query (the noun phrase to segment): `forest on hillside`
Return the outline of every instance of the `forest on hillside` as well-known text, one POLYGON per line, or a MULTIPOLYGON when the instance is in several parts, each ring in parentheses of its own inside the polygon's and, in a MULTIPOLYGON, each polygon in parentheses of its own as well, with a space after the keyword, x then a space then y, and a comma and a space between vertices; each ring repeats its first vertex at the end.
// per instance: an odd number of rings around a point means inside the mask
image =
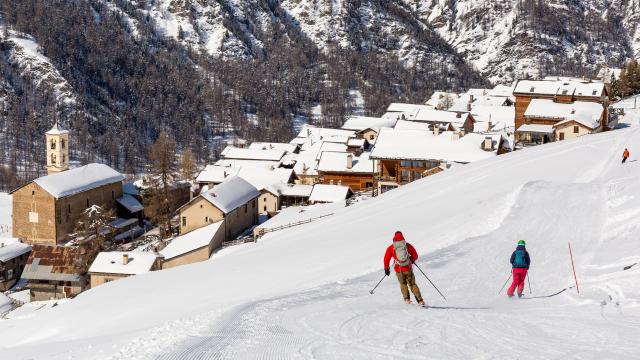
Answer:
MULTIPOLYGON (((0 105, 0 182, 4 190, 44 174, 44 134, 56 119, 72 131, 72 158, 82 163, 99 160, 129 174, 144 170, 150 145, 164 129, 176 140, 179 152, 189 148, 201 164, 216 158, 220 145, 214 140, 233 135, 251 140, 288 141, 293 137, 293 118, 304 117, 312 121, 312 107, 322 106, 321 126, 339 126, 350 113, 350 90, 358 89, 364 98, 366 114, 380 114, 391 101, 423 102, 435 89, 461 90, 486 83, 462 61, 442 62, 442 53, 419 60, 409 67, 395 57, 363 49, 347 49, 334 47, 322 52, 282 15, 276 5, 272 10, 275 18, 281 17, 270 33, 257 33, 264 49, 258 56, 244 59, 207 56, 184 47, 172 40, 157 34, 152 19, 140 13, 135 20, 140 24, 135 35, 130 32, 125 18, 98 0, 7 0, 0 3, 3 31, 0 43, 0 95, 4 100, 0 105), (9 36, 34 36, 43 53, 72 87, 77 101, 73 103, 62 103, 45 87, 34 84, 8 59, 13 45, 9 36)), ((438 45, 445 54, 454 52, 442 41, 438 45)), ((436 36, 425 32, 423 36, 431 36, 430 41, 438 41, 436 36)))

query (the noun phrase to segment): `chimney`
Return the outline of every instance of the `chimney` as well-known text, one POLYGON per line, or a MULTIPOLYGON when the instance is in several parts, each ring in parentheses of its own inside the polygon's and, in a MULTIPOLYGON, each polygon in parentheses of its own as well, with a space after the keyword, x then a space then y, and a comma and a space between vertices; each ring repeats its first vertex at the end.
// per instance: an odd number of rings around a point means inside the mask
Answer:
POLYGON ((487 129, 490 130, 492 129, 492 122, 490 121, 488 121, 488 123, 487 127, 488 125, 487 129))
POLYGON ((473 103, 474 99, 474 95, 472 93, 469 97, 469 101, 468 102, 469 104, 473 103))
POLYGON ((228 175, 226 171, 226 169, 223 173, 224 178, 226 178, 228 175))
POLYGON ((472 105, 470 101, 467 105, 467 111, 469 111, 469 113, 472 109, 472 105))
POLYGON ((489 151, 493 150, 493 142, 491 137, 485 137, 484 141, 482 146, 485 151, 489 151))
POLYGON ((433 127, 433 133, 436 137, 437 136, 439 135, 440 129, 439 124, 434 124, 433 127))
POLYGON ((352 169, 353 165, 353 156, 352 154, 348 154, 347 157, 347 165, 346 163, 347 169, 352 169))
POLYGON ((122 257, 122 263, 123 265, 127 265, 129 261, 129 257, 128 254, 123 254, 122 257))
POLYGON ((462 117, 461 113, 457 112, 459 113, 456 113, 456 118, 461 118, 462 117))
POLYGON ((4 248, 5 247, 5 243, 3 242, 1 243, 0 244, 0 248, 4 248))

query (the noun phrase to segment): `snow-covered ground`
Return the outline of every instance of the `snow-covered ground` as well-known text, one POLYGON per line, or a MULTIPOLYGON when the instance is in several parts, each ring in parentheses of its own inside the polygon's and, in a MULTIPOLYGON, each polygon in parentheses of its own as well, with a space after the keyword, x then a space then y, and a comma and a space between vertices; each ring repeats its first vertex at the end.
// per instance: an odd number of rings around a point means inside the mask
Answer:
POLYGON ((97 287, 64 304, 34 313, 32 317, 0 321, 0 354, 10 359, 282 359, 420 359, 427 358, 538 359, 542 358, 625 359, 636 357, 635 345, 640 335, 640 265, 622 269, 640 261, 637 239, 640 235, 640 166, 639 157, 640 129, 635 123, 628 128, 527 149, 450 170, 337 211, 331 217, 268 235, 270 240, 245 245, 230 252, 217 254, 209 261, 119 280, 97 287), (382 275, 382 257, 395 231, 401 229, 422 255, 418 263, 449 300, 443 301, 418 271, 417 280, 430 305, 463 309, 424 309, 403 304, 395 278, 385 279, 374 295, 368 293, 382 275), (518 239, 526 239, 532 260, 530 297, 551 294, 569 288, 555 297, 512 301, 498 291, 511 271, 508 261, 518 239), (575 290, 567 243, 571 242, 581 294, 575 290), (623 147, 629 147, 631 158, 625 165, 619 164, 623 147))
POLYGON ((0 192, 0 238, 5 237, 11 237, 12 233, 12 221, 11 217, 12 213, 12 204, 11 195, 4 193, 0 192))

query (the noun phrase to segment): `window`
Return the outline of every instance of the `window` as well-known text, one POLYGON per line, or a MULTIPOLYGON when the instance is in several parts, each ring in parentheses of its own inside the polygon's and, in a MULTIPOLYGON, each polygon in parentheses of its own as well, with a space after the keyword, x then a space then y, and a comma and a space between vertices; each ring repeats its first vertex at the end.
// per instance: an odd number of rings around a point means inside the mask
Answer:
POLYGON ((186 218, 184 215, 182 218, 182 226, 185 227, 186 225, 186 218))
POLYGON ((248 209, 248 204, 245 204, 244 208, 244 212, 247 213, 248 209))
POLYGON ((115 199, 115 192, 116 191, 112 190, 112 194, 110 195, 112 195, 112 199, 115 199))
POLYGON ((410 171, 406 170, 402 170, 401 173, 401 181, 404 182, 409 182, 410 180, 410 171))
POLYGON ((66 162, 66 158, 65 154, 62 154, 62 163, 65 163, 66 162))
POLYGON ((51 164, 54 165, 56 164, 56 156, 55 154, 51 154, 51 164))
POLYGON ((50 149, 53 150, 57 149, 56 148, 56 144, 55 140, 52 140, 50 145, 50 149))
POLYGON ((89 204, 89 200, 87 197, 86 202, 86 206, 88 209, 90 205, 89 204))
POLYGON ((416 168, 420 168, 424 167, 424 163, 421 161, 414 161, 412 165, 412 167, 416 168))
POLYGON ((422 172, 420 171, 413 171, 412 178, 413 176, 413 181, 417 180, 422 178, 422 172))
POLYGON ((252 202, 252 208, 255 208, 256 206, 256 202, 254 199, 252 202))
POLYGON ((35 196, 35 191, 32 191, 32 196, 35 196))
POLYGON ((579 133, 579 128, 578 126, 574 126, 573 129, 573 133, 575 134, 579 133))
POLYGON ((208 216, 207 215, 205 218, 205 222, 207 222, 208 224, 209 220, 208 216))
POLYGON ((411 162, 406 160, 402 160, 401 163, 401 167, 409 167, 411 166, 411 162))
POLYGON ((369 140, 374 140, 375 138, 375 134, 374 136, 373 134, 369 136, 369 140))
POLYGON ((267 211, 267 207, 265 204, 263 212, 264 210, 266 212, 267 211))
POLYGON ((8 279, 12 279, 14 274, 14 270, 13 269, 8 269, 6 272, 7 274, 6 278, 8 279))
POLYGON ((203 208, 203 206, 204 205, 200 204, 200 208, 203 208))
POLYGON ((61 149, 65 149, 65 144, 64 139, 61 139, 60 143, 61 141, 61 149))
POLYGON ((559 140, 563 140, 565 139, 565 135, 562 131, 560 134, 559 132, 559 140))
POLYGON ((68 213, 71 213, 71 207, 69 203, 68 206, 68 213))

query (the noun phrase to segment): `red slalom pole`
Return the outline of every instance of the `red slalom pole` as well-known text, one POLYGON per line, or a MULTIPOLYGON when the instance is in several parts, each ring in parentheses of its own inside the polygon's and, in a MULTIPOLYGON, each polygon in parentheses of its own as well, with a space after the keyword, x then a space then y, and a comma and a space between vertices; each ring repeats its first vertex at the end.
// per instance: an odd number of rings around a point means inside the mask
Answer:
POLYGON ((568 242, 569 246, 570 255, 574 278, 576 286, 577 293, 579 294, 579 287, 576 274, 573 257, 572 254, 572 250, 570 242, 568 242))

